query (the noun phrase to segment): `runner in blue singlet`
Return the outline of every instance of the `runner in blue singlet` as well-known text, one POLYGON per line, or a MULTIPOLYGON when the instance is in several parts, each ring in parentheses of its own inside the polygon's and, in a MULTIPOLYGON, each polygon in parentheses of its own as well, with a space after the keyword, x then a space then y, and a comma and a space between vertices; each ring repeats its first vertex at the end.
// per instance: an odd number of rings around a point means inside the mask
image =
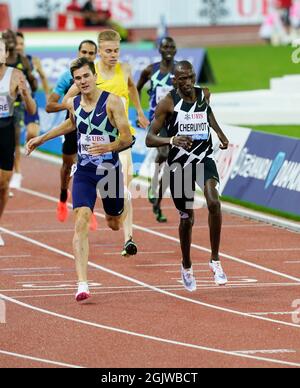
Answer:
POLYGON ((114 95, 100 90, 96 87, 96 73, 94 64, 85 58, 79 58, 71 64, 71 73, 75 83, 81 94, 68 100, 67 107, 70 113, 70 118, 63 123, 57 128, 29 142, 27 148, 28 155, 37 147, 51 139, 71 132, 75 125, 77 132, 78 156, 77 165, 73 172, 74 177, 73 188, 73 205, 75 216, 75 233, 73 241, 73 246, 79 285, 75 300, 82 301, 90 297, 87 275, 89 248, 88 237, 89 222, 94 210, 98 190, 101 196, 108 226, 115 231, 119 230, 125 217, 124 210, 124 188, 118 152, 123 149, 130 146, 132 138, 122 99, 114 95))
MULTIPOLYGON (((148 92, 150 99, 149 103, 150 107, 149 119, 151 123, 155 116, 155 110, 158 104, 173 88, 173 84, 175 61, 174 59, 177 52, 175 41, 171 37, 166 37, 161 42, 159 49, 162 58, 161 62, 155 63, 150 65, 142 72, 137 88, 140 94, 144 86, 150 81, 150 88, 148 92)), ((159 179, 159 175, 167 160, 169 151, 169 147, 161 147, 157 152, 155 163, 155 172, 148 195, 150 201, 153 205, 153 211, 156 216, 157 221, 161 223, 167 221, 166 217, 162 214, 161 205, 162 199, 164 194, 163 190, 162 179, 159 179)), ((163 128, 160 133, 160 137, 167 137, 166 129, 163 128)))

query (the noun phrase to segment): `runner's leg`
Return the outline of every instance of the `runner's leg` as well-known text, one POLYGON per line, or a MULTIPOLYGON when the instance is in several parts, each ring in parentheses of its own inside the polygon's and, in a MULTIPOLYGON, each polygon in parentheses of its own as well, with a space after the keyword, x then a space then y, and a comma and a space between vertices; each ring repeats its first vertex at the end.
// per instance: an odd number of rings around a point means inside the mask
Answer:
POLYGON ((87 283, 88 279, 87 275, 88 269, 89 245, 88 232, 89 234, 89 224, 92 211, 88 208, 83 207, 74 210, 75 214, 75 232, 73 240, 73 248, 76 266, 76 268, 78 279, 78 283, 83 282, 87 283))

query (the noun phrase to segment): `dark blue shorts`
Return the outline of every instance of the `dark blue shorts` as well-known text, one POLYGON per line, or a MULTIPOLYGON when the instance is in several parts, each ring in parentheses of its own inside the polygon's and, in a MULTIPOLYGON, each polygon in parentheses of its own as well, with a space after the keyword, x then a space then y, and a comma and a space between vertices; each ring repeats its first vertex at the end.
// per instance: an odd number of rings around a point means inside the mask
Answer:
POLYGON ((93 212, 97 198, 97 192, 98 192, 102 200, 104 210, 107 215, 116 217, 121 215, 124 210, 124 180, 122 172, 119 166, 115 167, 112 164, 110 170, 98 170, 98 176, 96 170, 78 166, 74 175, 72 196, 73 198, 73 208, 74 210, 79 208, 86 207, 90 208, 93 212))
POLYGON ((24 118, 24 122, 26 127, 29 124, 34 123, 39 125, 40 123, 40 119, 38 111, 38 108, 36 112, 34 115, 30 115, 25 109, 24 118))

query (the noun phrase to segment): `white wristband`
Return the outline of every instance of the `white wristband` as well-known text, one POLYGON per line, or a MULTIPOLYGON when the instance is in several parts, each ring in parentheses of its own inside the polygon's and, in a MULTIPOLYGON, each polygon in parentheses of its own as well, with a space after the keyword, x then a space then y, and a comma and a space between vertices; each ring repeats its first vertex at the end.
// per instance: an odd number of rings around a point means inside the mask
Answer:
POLYGON ((172 136, 174 137, 171 137, 170 141, 170 145, 172 145, 173 147, 174 143, 173 145, 174 141, 174 138, 176 137, 172 136))

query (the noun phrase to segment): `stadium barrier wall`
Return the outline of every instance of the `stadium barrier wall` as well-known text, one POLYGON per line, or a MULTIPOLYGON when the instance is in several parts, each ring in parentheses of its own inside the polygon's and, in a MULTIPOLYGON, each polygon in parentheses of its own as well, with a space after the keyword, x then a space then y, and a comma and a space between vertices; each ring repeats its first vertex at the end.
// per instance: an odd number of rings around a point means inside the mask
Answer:
POLYGON ((300 216, 300 140, 282 136, 272 135, 253 131, 247 140, 231 172, 229 179, 223 192, 225 196, 252 203, 261 206, 298 216, 300 216))

